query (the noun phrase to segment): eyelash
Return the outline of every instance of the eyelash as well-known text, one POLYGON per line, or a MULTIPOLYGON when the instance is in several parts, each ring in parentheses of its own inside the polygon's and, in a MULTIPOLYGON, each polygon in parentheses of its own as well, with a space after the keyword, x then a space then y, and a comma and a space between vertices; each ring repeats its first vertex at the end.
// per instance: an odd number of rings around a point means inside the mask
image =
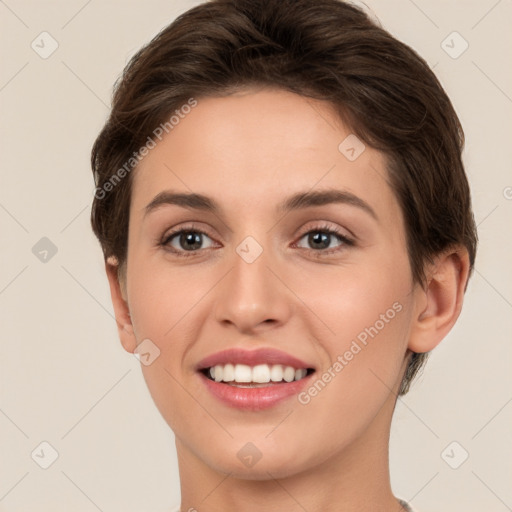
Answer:
MULTIPOLYGON (((342 245, 331 249, 306 249, 317 257, 322 257, 344 249, 346 247, 351 247, 355 245, 354 241, 341 233, 338 229, 325 225, 321 225, 313 228, 304 233, 299 237, 299 241, 306 236, 312 233, 323 233, 338 238, 342 245)), ((179 257, 194 257, 201 249, 191 251, 177 250, 168 245, 173 238, 184 233, 191 233, 205 235, 209 238, 213 239, 205 232, 192 226, 177 229, 165 235, 158 245, 162 247, 166 250, 179 257)))

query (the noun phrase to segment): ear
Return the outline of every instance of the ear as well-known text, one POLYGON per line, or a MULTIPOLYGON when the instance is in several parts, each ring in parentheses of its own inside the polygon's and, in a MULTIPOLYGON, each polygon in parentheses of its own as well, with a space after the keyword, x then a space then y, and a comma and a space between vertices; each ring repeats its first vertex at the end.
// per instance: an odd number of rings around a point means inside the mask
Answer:
POLYGON ((413 352, 422 353, 427 352, 435 348, 451 329, 458 318, 461 311, 469 274, 470 266, 468 253, 465 248, 457 247, 446 252, 437 257, 434 263, 429 270, 426 288, 418 286, 415 294, 417 299, 408 347, 413 352))
POLYGON ((126 287, 123 279, 121 280, 118 263, 115 258, 108 258, 105 263, 106 273, 108 278, 113 306, 119 335, 121 343, 126 351, 133 353, 137 345, 129 310, 128 304, 126 298, 126 287))

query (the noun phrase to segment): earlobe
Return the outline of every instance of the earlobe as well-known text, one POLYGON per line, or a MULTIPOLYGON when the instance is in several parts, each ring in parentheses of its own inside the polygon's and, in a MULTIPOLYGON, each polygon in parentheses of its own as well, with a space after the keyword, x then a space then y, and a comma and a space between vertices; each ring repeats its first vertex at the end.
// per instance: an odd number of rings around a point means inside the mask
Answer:
POLYGON ((126 293, 125 286, 121 282, 118 270, 118 264, 116 259, 111 257, 106 260, 105 265, 106 272, 110 288, 111 296, 119 335, 121 343, 126 351, 133 353, 137 345, 129 309, 126 297, 126 293))
POLYGON ((452 328, 459 316, 469 275, 470 266, 468 253, 465 248, 457 248, 446 252, 438 257, 430 270, 427 287, 423 289, 418 286, 416 293, 416 310, 409 340, 408 348, 414 352, 421 353, 428 352, 437 346, 452 328))

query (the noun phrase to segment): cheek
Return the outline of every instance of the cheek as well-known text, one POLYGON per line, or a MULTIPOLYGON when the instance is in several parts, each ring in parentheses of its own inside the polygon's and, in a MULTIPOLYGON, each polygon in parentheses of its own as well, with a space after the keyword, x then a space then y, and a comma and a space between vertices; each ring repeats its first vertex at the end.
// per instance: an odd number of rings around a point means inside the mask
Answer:
POLYGON ((410 299, 410 276, 406 254, 394 254, 391 250, 386 254, 380 254, 376 257, 362 257, 360 262, 355 259, 347 264, 336 267, 330 265, 316 268, 312 266, 303 268, 299 277, 291 272, 287 277, 294 280, 292 285, 298 296, 303 299, 316 318, 320 329, 317 334, 324 342, 332 358, 347 350, 351 340, 358 338, 363 342, 377 329, 379 336, 384 338, 398 327, 404 315, 398 313, 410 299))
MULTIPOLYGON (((307 299, 307 305, 320 319, 315 336, 327 358, 327 372, 317 375, 317 385, 305 394, 303 402, 311 402, 311 409, 328 424, 338 418, 357 411, 361 414, 354 424, 362 424, 379 410, 400 377, 410 326, 411 297, 410 292, 410 277, 406 254, 393 256, 390 251, 386 259, 381 258, 363 266, 356 265, 323 275, 308 276, 315 286, 303 287, 299 294, 307 299)), ((313 322, 308 327, 313 330, 313 322)))
POLYGON ((187 326, 191 327, 188 317, 194 314, 194 309, 204 297, 207 288, 205 279, 186 269, 173 267, 164 263, 152 264, 150 259, 147 263, 141 261, 135 270, 136 262, 134 263, 129 299, 130 309, 137 339, 152 338, 164 350, 170 339, 175 339, 177 333, 187 326))
MULTIPOLYGON (((138 259, 135 255, 131 261, 132 265, 129 286, 129 300, 131 317, 137 342, 148 339, 158 348, 159 355, 150 365, 141 367, 147 386, 156 405, 167 422, 174 431, 182 422, 186 424, 192 412, 189 392, 195 394, 193 389, 184 390, 182 383, 184 378, 184 361, 188 350, 198 338, 208 310, 206 293, 211 287, 212 273, 193 273, 185 268, 172 267, 164 261, 156 262, 147 257, 138 259), (177 415, 175 411, 188 411, 184 416, 177 415)), ((201 409, 193 413, 199 415, 201 409)))
POLYGON ((302 402, 319 424, 335 432, 341 421, 354 436, 368 425, 387 400, 394 396, 392 390, 400 380, 410 324, 411 299, 408 266, 404 263, 390 269, 384 264, 367 267, 364 273, 356 269, 343 275, 337 285, 330 284, 325 294, 317 296, 316 305, 324 320, 335 333, 323 337, 324 349, 328 352, 330 364, 327 372, 320 374, 302 398, 302 402))

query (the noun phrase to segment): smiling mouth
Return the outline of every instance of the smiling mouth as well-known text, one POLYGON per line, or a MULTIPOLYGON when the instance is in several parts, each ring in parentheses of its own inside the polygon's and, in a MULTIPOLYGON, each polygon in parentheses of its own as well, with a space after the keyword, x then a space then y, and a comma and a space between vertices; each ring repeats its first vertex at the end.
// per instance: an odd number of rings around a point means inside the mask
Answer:
POLYGON ((315 369, 309 368, 296 368, 289 366, 278 364, 269 365, 267 364, 260 364, 253 366, 242 364, 237 364, 225 363, 202 369, 201 372, 209 380, 239 388, 248 388, 265 387, 298 381, 303 379, 313 373, 315 369))

